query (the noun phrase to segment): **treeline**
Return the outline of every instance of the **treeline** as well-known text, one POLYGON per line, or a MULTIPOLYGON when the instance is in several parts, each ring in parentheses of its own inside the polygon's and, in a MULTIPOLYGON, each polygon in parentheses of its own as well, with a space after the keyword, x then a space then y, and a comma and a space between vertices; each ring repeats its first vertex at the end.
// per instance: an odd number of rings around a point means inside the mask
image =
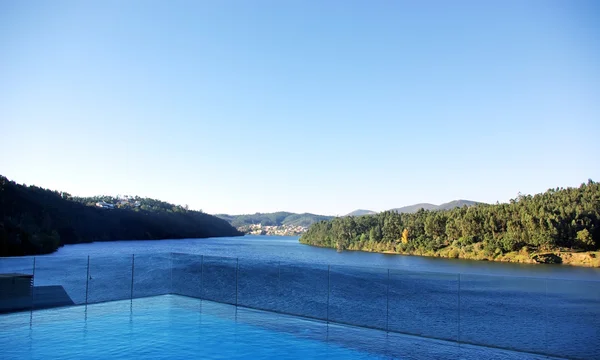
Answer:
POLYGON ((390 211, 368 216, 339 218, 314 224, 300 239, 302 243, 319 246, 353 250, 384 251, 425 255, 433 255, 453 249, 443 256, 458 257, 460 252, 481 252, 483 258, 491 259, 506 252, 520 251, 526 247, 530 251, 544 251, 562 248, 586 250, 594 250, 600 248, 600 184, 590 180, 577 188, 563 188, 551 189, 542 194, 521 196, 506 203, 491 205, 484 204, 441 211, 420 210, 411 214, 390 211))
POLYGON ((150 198, 144 198, 137 196, 127 196, 123 197, 117 196, 110 196, 106 195, 89 197, 73 197, 67 193, 62 193, 64 198, 90 206, 94 206, 99 202, 103 202, 114 205, 117 209, 128 209, 136 211, 142 210, 154 212, 181 213, 185 213, 189 211, 187 206, 176 205, 159 200, 150 198))
POLYGON ((334 218, 330 216, 318 215, 307 213, 300 214, 287 212, 276 212, 272 213, 259 213, 243 215, 236 215, 218 214, 216 216, 226 220, 232 224, 235 228, 255 224, 260 224, 263 226, 279 226, 283 225, 298 226, 309 226, 319 221, 328 220, 334 218))
POLYGON ((102 197, 96 198, 74 198, 67 193, 49 190, 34 186, 19 185, 0 175, 0 256, 17 256, 50 253, 65 244, 69 244, 98 241, 123 240, 141 240, 198 238, 242 235, 226 221, 199 211, 191 211, 186 208, 151 199, 134 198, 134 201, 120 204, 114 199, 102 197), (108 201, 116 205, 115 209, 103 209, 95 206, 96 201, 108 201), (140 202, 136 207, 135 201, 140 202))

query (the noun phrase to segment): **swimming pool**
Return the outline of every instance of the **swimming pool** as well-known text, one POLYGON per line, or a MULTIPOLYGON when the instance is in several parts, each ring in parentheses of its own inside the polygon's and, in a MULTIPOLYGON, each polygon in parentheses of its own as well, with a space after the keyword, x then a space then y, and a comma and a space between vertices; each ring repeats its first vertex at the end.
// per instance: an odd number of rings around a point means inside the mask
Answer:
POLYGON ((372 359, 413 358, 442 359, 455 358, 472 359, 487 358, 510 359, 540 359, 549 357, 467 345, 390 333, 383 331, 334 324, 249 309, 176 295, 161 296, 35 311, 14 313, 0 316, 0 356, 4 359, 129 359, 133 358, 156 359, 184 359, 191 358, 214 359, 372 359))

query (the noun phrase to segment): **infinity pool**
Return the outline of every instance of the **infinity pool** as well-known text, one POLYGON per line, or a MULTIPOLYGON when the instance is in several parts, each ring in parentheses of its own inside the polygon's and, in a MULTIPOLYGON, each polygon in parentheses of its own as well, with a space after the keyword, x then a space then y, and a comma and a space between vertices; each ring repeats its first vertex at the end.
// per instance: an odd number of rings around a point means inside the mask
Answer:
POLYGON ((450 358, 477 359, 481 358, 512 359, 547 359, 547 357, 427 339, 367 329, 336 325, 290 316, 252 310, 175 295, 161 296, 72 307, 16 313, 0 316, 0 358, 5 359, 189 359, 312 359, 316 358, 339 359, 384 359, 401 358, 446 359, 450 358))

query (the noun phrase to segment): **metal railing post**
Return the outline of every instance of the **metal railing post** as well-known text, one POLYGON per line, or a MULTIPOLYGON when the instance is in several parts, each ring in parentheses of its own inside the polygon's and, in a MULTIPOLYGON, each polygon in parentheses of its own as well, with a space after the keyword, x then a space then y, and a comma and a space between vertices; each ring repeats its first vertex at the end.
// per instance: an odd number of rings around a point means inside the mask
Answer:
POLYGON ((545 306, 545 312, 544 331, 545 351, 547 353, 549 353, 548 348, 548 306, 549 302, 548 295, 548 283, 549 279, 545 279, 545 302, 544 300, 545 306))
POLYGON ((169 290, 169 294, 174 294, 173 283, 173 269, 174 263, 173 259, 174 257, 174 253, 172 252, 168 253, 171 255, 169 256, 170 262, 170 277, 169 290))
POLYGON ((87 259, 87 267, 86 282, 86 286, 85 303, 87 307, 88 301, 89 288, 90 270, 90 257, 88 254, 87 259))
POLYGON ((32 312, 34 308, 35 294, 35 279, 36 261, 36 257, 33 257, 32 272, 31 294, 30 301, 30 311, 32 312))
POLYGON ((134 283, 134 268, 135 258, 135 254, 132 254, 131 273, 131 282, 130 293, 130 297, 131 301, 133 299, 134 283))
POLYGON ((235 304, 237 307, 238 303, 238 282, 239 264, 239 258, 236 258, 236 280, 235 297, 235 304))
POLYGON ((390 331, 389 330, 389 298, 390 278, 390 270, 388 267, 387 274, 387 279, 386 298, 386 332, 390 331))
POLYGON ((329 322, 329 313, 330 295, 331 288, 330 283, 330 265, 328 265, 328 286, 327 299, 327 303, 326 320, 328 324, 329 322))
POLYGON ((458 292, 457 296, 458 300, 458 318, 457 325, 458 329, 457 340, 460 345, 461 333, 461 275, 459 272, 458 277, 458 292))
POLYGON ((201 275, 200 284, 201 288, 200 297, 202 299, 204 299, 204 282, 203 265, 204 255, 201 255, 201 275))

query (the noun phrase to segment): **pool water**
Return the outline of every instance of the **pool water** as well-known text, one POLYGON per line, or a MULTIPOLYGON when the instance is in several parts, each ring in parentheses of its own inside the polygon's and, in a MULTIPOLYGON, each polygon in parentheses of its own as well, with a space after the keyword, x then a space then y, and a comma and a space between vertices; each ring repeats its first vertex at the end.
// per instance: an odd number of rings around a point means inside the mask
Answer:
POLYGON ((215 359, 288 359, 296 358, 369 359, 381 358, 375 355, 325 342, 303 338, 235 320, 235 308, 177 296, 163 296, 157 297, 89 305, 86 313, 85 306, 33 312, 30 325, 24 322, 23 314, 4 316, 2 320, 3 326, 0 332, 0 344, 3 359, 49 359, 53 358, 68 359, 129 359, 134 358, 157 359, 181 359, 192 358, 215 359))
POLYGON ((381 331, 336 325, 284 315, 252 310, 175 295, 162 296, 71 307, 0 315, 0 359, 130 359, 134 358, 155 359, 307 359, 323 358, 332 359, 453 358, 474 359, 485 358, 508 359, 541 359, 546 357, 466 345, 388 333, 381 331))

